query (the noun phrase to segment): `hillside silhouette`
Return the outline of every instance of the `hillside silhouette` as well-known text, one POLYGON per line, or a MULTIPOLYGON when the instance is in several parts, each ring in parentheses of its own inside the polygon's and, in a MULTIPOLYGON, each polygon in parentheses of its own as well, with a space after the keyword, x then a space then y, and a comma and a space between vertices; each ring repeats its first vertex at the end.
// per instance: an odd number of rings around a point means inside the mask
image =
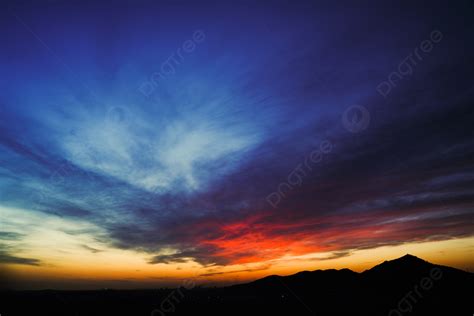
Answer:
POLYGON ((361 273, 354 272, 348 269, 305 271, 288 276, 270 276, 248 283, 219 288, 209 288, 146 290, 58 291, 51 290, 39 291, 2 291, 2 315, 183 315, 259 315, 431 315, 474 315, 474 274, 445 266, 435 265, 411 255, 406 255, 400 258, 382 263, 361 273))

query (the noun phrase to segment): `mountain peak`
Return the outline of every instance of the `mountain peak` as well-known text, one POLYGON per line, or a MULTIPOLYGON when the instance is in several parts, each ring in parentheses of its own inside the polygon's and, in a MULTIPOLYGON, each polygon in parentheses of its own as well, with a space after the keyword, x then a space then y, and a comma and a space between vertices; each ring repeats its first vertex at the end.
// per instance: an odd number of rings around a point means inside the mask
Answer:
POLYGON ((373 274, 385 273, 394 274, 405 273, 410 274, 416 271, 425 270, 430 268, 434 265, 426 261, 415 256, 410 254, 407 254, 403 256, 393 260, 385 261, 381 264, 377 265, 370 269, 365 271, 364 273, 373 274))
POLYGON ((421 262, 426 263, 428 262, 424 260, 415 256, 410 254, 407 254, 399 258, 390 261, 394 261, 415 262, 421 262))
POLYGON ((410 254, 407 254, 403 256, 392 260, 387 260, 383 262, 386 263, 398 263, 396 264, 405 263, 430 263, 420 258, 410 254))
POLYGON ((423 260, 415 256, 410 254, 407 254, 403 256, 398 259, 412 259, 423 260))

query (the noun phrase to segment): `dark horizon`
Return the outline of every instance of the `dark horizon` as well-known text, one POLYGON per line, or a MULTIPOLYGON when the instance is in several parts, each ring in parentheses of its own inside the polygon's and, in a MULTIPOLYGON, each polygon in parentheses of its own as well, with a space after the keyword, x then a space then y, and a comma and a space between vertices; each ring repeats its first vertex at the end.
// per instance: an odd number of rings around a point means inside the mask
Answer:
MULTIPOLYGON (((422 261, 438 267, 453 269, 455 268, 433 263, 418 257, 411 254, 406 254, 398 258, 389 260, 385 260, 374 266, 360 272, 354 271, 348 268, 342 268, 338 269, 330 268, 326 269, 304 270, 294 273, 286 275, 279 275, 275 274, 267 275, 257 279, 241 283, 219 284, 201 284, 197 283, 191 278, 185 281, 177 287, 159 287, 158 289, 163 290, 163 289, 172 290, 181 287, 185 284, 190 288, 222 288, 237 285, 252 283, 265 279, 273 277, 292 277, 304 273, 320 271, 350 271, 358 274, 362 274, 386 263, 394 262, 404 260, 422 261)), ((101 291, 105 290, 122 291, 145 291, 149 290, 151 291, 158 288, 155 285, 150 287, 138 288, 129 288, 125 289, 120 287, 114 288, 79 289, 77 290, 72 289, 50 288, 27 290, 15 290, 17 291, 94 291, 101 291)), ((0 289, 0 291, 7 291, 14 290, 13 288, 8 288, 8 282, 5 282, 0 289)), ((474 273, 471 271, 467 271, 456 268, 456 270, 467 273, 474 273)), ((6 281, 9 278, 5 278, 6 281)))
POLYGON ((471 299, 474 288, 474 274, 448 267, 433 264, 408 254, 402 257, 381 263, 361 273, 357 273, 348 269, 304 271, 288 276, 270 276, 248 283, 218 288, 197 286, 191 280, 174 289, 123 290, 104 289, 92 291, 58 291, 54 290, 32 291, 0 291, 7 300, 1 310, 9 315, 23 315, 43 311, 46 307, 49 315, 131 315, 187 315, 191 312, 198 313, 202 312, 208 315, 219 315, 224 312, 231 315, 250 311, 257 314, 287 315, 288 313, 306 315, 346 315, 349 311, 355 314, 400 316, 405 314, 428 315, 448 312, 453 315, 468 315, 474 311, 474 305, 471 299), (20 305, 23 300, 28 301, 34 305, 20 305))

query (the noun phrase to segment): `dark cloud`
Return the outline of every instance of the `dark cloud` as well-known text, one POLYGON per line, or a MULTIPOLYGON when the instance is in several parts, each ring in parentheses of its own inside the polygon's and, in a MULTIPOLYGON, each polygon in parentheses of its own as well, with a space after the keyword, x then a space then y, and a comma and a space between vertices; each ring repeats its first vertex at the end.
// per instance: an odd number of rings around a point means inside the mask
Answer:
POLYGON ((18 257, 2 250, 0 250, 0 263, 5 264, 9 264, 30 265, 37 266, 41 265, 41 261, 37 259, 32 258, 28 258, 18 257))
POLYGON ((82 245, 83 248, 90 251, 90 252, 94 253, 98 253, 103 251, 104 250, 95 249, 97 248, 90 247, 86 245, 82 245))
POLYGON ((337 251, 335 252, 334 252, 330 255, 326 257, 320 258, 316 258, 312 260, 315 260, 319 261, 326 260, 331 260, 346 257, 351 255, 351 252, 349 251, 337 251))
POLYGON ((17 240, 24 236, 23 234, 14 232, 0 232, 0 240, 17 240))
POLYGON ((264 265, 259 267, 250 269, 244 269, 227 271, 213 272, 209 272, 199 275, 202 276, 211 276, 227 274, 239 273, 246 272, 253 272, 258 271, 267 270, 272 266, 270 265, 264 265))

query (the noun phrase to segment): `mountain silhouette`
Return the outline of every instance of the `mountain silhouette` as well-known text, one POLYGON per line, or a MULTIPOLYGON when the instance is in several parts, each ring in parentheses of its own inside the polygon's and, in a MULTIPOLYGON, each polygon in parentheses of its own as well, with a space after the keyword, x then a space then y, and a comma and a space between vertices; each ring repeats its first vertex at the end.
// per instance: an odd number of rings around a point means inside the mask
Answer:
POLYGON ((219 288, 210 288, 145 290, 61 291, 12 291, 2 292, 6 302, 2 308, 5 315, 23 315, 47 313, 49 315, 189 315, 193 314, 214 315, 362 315, 387 315, 391 316, 408 315, 473 315, 474 274, 445 266, 435 265, 411 255, 406 255, 400 258, 382 263, 361 273, 354 272, 348 269, 304 271, 288 276, 273 275, 248 283, 219 288))

